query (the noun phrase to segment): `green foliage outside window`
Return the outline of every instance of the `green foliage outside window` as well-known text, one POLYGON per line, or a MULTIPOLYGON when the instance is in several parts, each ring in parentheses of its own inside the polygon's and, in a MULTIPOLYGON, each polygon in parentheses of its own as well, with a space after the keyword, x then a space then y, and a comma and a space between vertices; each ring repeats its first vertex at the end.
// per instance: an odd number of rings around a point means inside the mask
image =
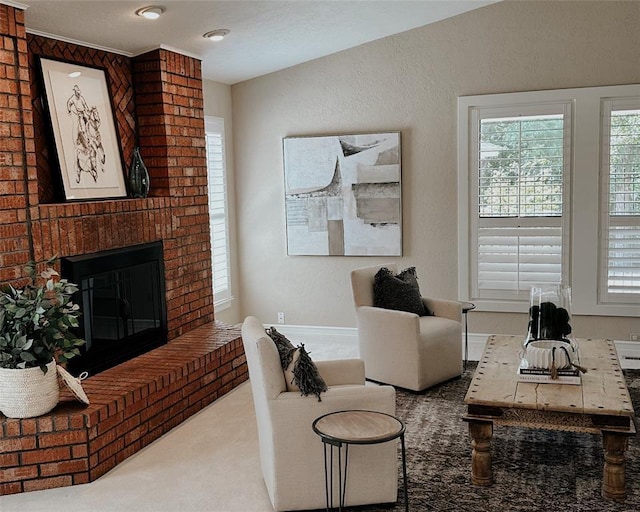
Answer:
POLYGON ((564 139, 562 114, 551 116, 524 116, 519 118, 487 119, 481 121, 480 138, 479 202, 479 212, 481 217, 517 217, 562 216, 564 139))
POLYGON ((610 170, 609 181, 610 185, 609 210, 610 215, 640 215, 640 111, 613 111, 611 117, 610 150, 610 170))

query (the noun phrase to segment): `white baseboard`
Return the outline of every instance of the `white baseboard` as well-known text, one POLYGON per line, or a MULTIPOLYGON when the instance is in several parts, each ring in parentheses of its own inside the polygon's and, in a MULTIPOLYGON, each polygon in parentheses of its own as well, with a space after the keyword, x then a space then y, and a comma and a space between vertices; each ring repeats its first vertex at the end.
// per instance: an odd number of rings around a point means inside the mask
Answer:
POLYGON ((323 340, 350 345, 357 345, 358 340, 356 328, 339 327, 311 326, 280 324, 269 324, 264 327, 275 327, 279 332, 288 337, 292 337, 292 341, 300 340, 304 342, 309 341, 318 342, 322 342, 323 340))
MULTIPOLYGON (((284 324, 271 324, 280 332, 294 341, 321 343, 325 341, 348 347, 358 347, 357 328, 292 325, 284 324)), ((640 342, 615 340, 616 347, 620 359, 621 367, 625 369, 640 369, 640 342)), ((489 334, 469 333, 468 338, 468 361, 479 361, 489 334)), ((464 333, 461 341, 464 355, 464 333)))

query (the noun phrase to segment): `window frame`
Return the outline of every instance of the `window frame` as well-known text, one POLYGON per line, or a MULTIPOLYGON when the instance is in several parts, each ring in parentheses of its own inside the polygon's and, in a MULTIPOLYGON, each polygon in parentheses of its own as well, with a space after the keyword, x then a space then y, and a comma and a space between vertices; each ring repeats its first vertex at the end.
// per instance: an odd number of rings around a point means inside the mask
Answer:
MULTIPOLYGON (((571 138, 571 104, 567 101, 550 103, 493 106, 488 108, 478 107, 471 107, 469 170, 468 181, 470 185, 469 194, 470 209, 469 214, 471 240, 470 247, 479 247, 479 228, 484 227, 510 227, 514 229, 532 227, 549 228, 558 227, 562 228, 562 247, 565 248, 569 242, 569 226, 568 217, 570 194, 570 179, 571 161, 570 148, 567 143, 571 138), (536 216, 500 217, 488 218, 479 216, 479 158, 472 157, 480 153, 480 124, 483 119, 524 117, 550 114, 562 114, 564 134, 563 161, 563 212, 561 216, 553 217, 536 216)), ((494 291, 481 292, 479 288, 479 254, 477 250, 470 254, 470 280, 472 301, 483 303, 483 307, 491 310, 502 311, 506 308, 515 308, 519 311, 518 303, 529 299, 528 292, 517 292, 513 293, 494 291)), ((561 274, 563 282, 568 282, 569 252, 562 250, 561 274)))
POLYGON ((612 217, 616 219, 613 224, 618 226, 627 225, 636 226, 640 224, 640 215, 610 216, 610 146, 611 124, 611 113, 615 111, 632 110, 640 110, 640 96, 636 97, 610 97, 601 99, 601 121, 602 143, 601 166, 601 202, 600 231, 601 235, 600 244, 600 263, 598 268, 599 282, 598 280, 599 289, 598 294, 599 302, 605 304, 615 304, 619 303, 626 304, 632 303, 640 305, 640 295, 620 294, 608 292, 609 266, 609 233, 612 217), (638 220, 632 221, 635 217, 638 220))
POLYGON ((603 302, 599 294, 600 282, 601 248, 603 243, 602 222, 602 163, 603 139, 601 121, 603 99, 636 97, 640 96, 640 84, 524 92, 458 97, 458 290, 460 300, 467 300, 475 302, 479 311, 526 312, 528 308, 528 300, 485 300, 474 297, 470 284, 472 276, 472 218, 474 214, 471 199, 473 191, 470 141, 472 137, 471 113, 473 108, 518 107, 563 102, 571 103, 571 139, 569 147, 571 162, 568 177, 570 181, 570 211, 562 211, 570 227, 569 242, 563 246, 563 257, 568 258, 567 273, 567 282, 572 288, 572 313, 580 315, 624 316, 638 316, 638 303, 619 303, 603 302))
POLYGON ((226 164, 226 145, 225 126, 224 119, 220 117, 210 116, 205 116, 205 144, 207 159, 207 199, 210 229, 211 264, 212 272, 212 285, 214 300, 214 311, 218 312, 230 308, 234 299, 231 266, 231 253, 229 222, 227 165, 226 164), (212 194, 211 183, 211 171, 208 158, 209 152, 209 144, 207 135, 215 134, 221 138, 221 156, 222 174, 224 194, 224 215, 226 270, 226 274, 227 286, 225 290, 215 291, 215 279, 213 275, 214 267, 214 248, 211 203, 210 204, 212 194))

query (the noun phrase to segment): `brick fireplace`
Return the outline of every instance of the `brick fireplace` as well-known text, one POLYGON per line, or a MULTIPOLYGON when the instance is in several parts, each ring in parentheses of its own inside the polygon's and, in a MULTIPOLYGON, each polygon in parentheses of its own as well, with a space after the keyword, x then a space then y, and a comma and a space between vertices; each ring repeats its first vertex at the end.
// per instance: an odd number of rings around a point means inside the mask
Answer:
POLYGON ((200 60, 160 48, 133 58, 25 33, 23 11, 3 4, 0 8, 0 136, 0 282, 18 281, 23 277, 21 267, 32 258, 41 263, 52 256, 72 256, 161 240, 164 246, 169 340, 213 320, 213 298, 212 294, 202 82, 200 60), (105 69, 113 101, 117 129, 120 136, 125 170, 129 166, 136 140, 150 175, 151 187, 149 198, 62 203, 55 187, 55 165, 42 99, 37 60, 39 56, 75 62, 105 69))
POLYGON ((214 322, 210 250, 201 61, 163 48, 132 58, 26 33, 23 10, 0 3, 0 282, 22 283, 22 266, 28 261, 44 262, 52 256, 74 256, 162 240, 164 251, 168 344, 84 381, 92 405, 85 409, 71 403, 59 405, 51 414, 32 420, 8 420, 0 415, 0 494, 91 481, 248 377, 238 330, 214 322), (148 198, 63 203, 55 186, 56 171, 37 69, 38 56, 104 68, 111 93, 126 173, 136 144, 150 173, 151 189, 148 198))

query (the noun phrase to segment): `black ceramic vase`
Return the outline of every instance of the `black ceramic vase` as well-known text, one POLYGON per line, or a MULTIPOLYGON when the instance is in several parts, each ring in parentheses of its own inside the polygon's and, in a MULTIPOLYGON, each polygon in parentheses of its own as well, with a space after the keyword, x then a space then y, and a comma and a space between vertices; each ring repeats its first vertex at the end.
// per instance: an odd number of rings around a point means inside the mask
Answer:
POLYGON ((128 180, 130 196, 134 198, 143 198, 148 196, 150 185, 149 175, 146 167, 141 157, 138 146, 134 150, 132 162, 130 167, 128 180))

